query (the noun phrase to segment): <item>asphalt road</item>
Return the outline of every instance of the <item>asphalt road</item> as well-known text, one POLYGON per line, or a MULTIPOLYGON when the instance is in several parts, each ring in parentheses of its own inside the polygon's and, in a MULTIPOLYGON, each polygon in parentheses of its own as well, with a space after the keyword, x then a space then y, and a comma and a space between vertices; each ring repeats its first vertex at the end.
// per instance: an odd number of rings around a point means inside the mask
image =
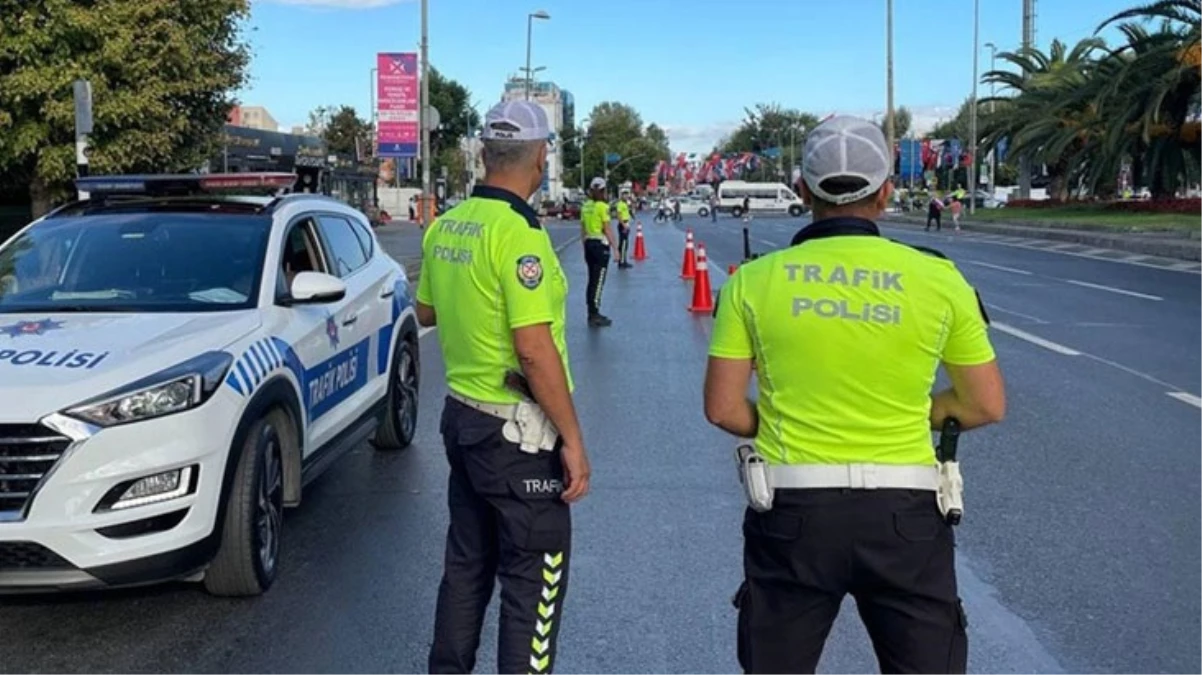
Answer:
MULTIPOLYGON (((1011 396, 1010 418, 1001 426, 970 434, 962 444, 969 510, 959 532, 960 583, 970 622, 970 668, 975 672, 1199 672, 1199 409, 1167 391, 1199 392, 1198 276, 902 231, 890 235, 937 245, 958 261, 994 308, 994 317, 1027 337, 994 331, 1011 396), (1164 298, 1158 301, 1067 283, 1062 277, 1164 298), (969 264, 969 260, 1031 272, 1022 274, 969 264)), ((585 328, 584 265, 572 224, 549 226, 571 281, 569 347, 579 408, 594 469, 593 494, 575 509, 574 565, 560 644, 559 672, 736 672, 732 594, 739 581, 742 499, 730 458, 732 440, 706 424, 701 414, 701 382, 711 319, 686 312, 690 286, 677 279, 684 236, 680 228, 645 222, 650 259, 629 270, 612 270, 602 308, 616 323, 603 331, 585 328)), ((437 343, 432 333, 422 340, 423 386, 418 436, 413 447, 398 456, 359 449, 310 486, 302 507, 287 514, 281 578, 266 596, 250 601, 215 600, 188 584, 107 593, 6 600, 0 607, 0 670, 18 672, 423 672, 429 643, 444 537, 446 468, 437 427, 445 387, 437 343)), ((821 668, 825 672, 874 672, 872 651, 849 603, 830 638, 821 668)), ((740 258, 738 224, 689 220, 721 267, 740 258)), ((757 249, 785 244, 800 222, 756 220, 757 249)), ((495 611, 487 621, 478 671, 491 673, 495 662, 495 611)), ((400 259, 412 254, 405 226, 384 244, 400 259)))

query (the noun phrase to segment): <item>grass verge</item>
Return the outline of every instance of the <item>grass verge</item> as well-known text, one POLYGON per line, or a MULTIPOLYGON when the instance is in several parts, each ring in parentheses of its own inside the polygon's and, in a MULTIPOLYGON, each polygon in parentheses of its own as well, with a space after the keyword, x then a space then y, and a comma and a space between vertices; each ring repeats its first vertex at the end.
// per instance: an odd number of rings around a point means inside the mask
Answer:
POLYGON ((1127 212, 1108 210, 1098 205, 1075 205, 1069 206, 1031 209, 1019 208, 978 209, 975 215, 965 214, 965 222, 995 222, 1017 225, 1063 229, 1071 229, 1137 233, 1144 232, 1173 232, 1197 238, 1202 227, 1202 214, 1127 212))

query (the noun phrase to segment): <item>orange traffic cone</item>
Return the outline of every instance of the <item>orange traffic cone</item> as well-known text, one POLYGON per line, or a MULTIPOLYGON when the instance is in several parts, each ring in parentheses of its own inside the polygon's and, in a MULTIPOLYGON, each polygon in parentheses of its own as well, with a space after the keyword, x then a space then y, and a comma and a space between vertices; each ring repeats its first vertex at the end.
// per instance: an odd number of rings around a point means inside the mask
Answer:
POLYGON ((692 306, 688 309, 693 312, 712 312, 714 308, 711 286, 708 271, 705 249, 704 244, 699 244, 696 265, 696 273, 694 281, 692 306))
POLYGON ((680 277, 687 280, 692 279, 696 276, 696 260, 694 248, 693 234, 691 228, 686 231, 686 239, 682 269, 680 277))
POLYGON ((733 274, 737 271, 738 265, 734 264, 729 264, 727 272, 728 272, 728 276, 733 274))
POLYGON ((636 231, 634 251, 634 260, 639 261, 645 260, 648 256, 646 252, 644 237, 641 222, 636 222, 636 231))

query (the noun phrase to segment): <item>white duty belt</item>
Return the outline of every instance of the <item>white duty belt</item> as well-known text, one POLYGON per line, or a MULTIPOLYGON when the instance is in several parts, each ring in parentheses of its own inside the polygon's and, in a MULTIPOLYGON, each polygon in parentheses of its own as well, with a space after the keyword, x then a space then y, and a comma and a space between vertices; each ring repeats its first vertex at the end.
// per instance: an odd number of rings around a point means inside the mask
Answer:
POLYGON ((841 464, 771 465, 767 466, 769 482, 772 488, 795 489, 844 488, 853 489, 907 489, 937 491, 939 479, 938 466, 857 463, 853 464, 841 464))
POLYGON ((514 404, 501 404, 479 401, 450 390, 448 396, 470 408, 505 421, 502 431, 506 440, 519 446, 522 451, 534 455, 540 451, 551 451, 555 449, 559 436, 558 431, 537 403, 526 401, 514 404))

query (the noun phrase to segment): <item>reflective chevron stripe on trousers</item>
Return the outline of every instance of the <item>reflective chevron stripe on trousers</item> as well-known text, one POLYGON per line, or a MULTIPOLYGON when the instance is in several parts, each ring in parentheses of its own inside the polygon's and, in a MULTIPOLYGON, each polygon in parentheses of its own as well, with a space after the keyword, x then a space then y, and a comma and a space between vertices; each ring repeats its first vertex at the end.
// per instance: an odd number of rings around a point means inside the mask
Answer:
POLYGON ((443 577, 440 585, 429 664, 430 673, 470 673, 475 667, 484 616, 498 577, 501 583, 497 673, 552 673, 568 581, 571 538, 571 509, 560 497, 564 485, 560 450, 527 454, 502 436, 503 421, 447 398, 441 425, 450 471, 447 497, 450 514, 443 577))
POLYGON ((585 243, 585 258, 588 270, 588 282, 586 290, 589 316, 599 314, 600 306, 608 265, 610 261, 610 247, 605 241, 594 239, 587 239, 585 243))

